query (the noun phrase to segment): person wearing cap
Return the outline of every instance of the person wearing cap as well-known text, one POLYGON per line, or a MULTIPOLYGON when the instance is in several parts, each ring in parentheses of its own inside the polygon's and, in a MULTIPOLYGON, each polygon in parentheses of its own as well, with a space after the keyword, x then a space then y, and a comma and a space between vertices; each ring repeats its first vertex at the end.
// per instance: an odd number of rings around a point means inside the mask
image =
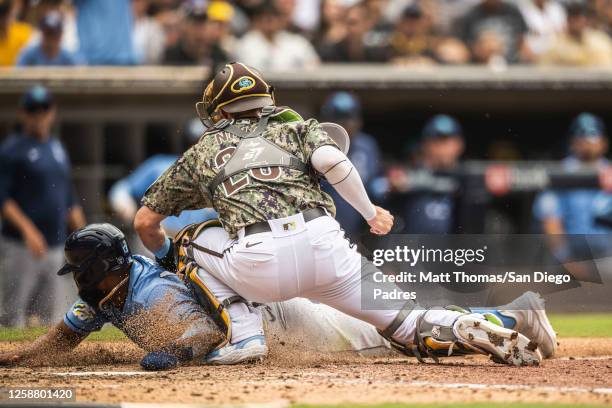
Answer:
POLYGON ((173 47, 166 50, 163 60, 164 65, 199 65, 208 67, 213 72, 220 66, 228 61, 229 57, 220 45, 223 33, 215 22, 210 20, 208 15, 206 2, 192 1, 184 4, 185 20, 182 29, 181 37, 178 43, 173 47))
POLYGON ((17 66, 64 66, 81 65, 85 64, 85 60, 77 53, 73 53, 68 51, 62 47, 63 23, 62 15, 55 10, 44 15, 39 24, 41 35, 40 41, 36 44, 23 50, 18 59, 17 66))
POLYGON ((14 0, 0 0, 0 66, 9 66, 14 65, 20 52, 29 42, 33 33, 32 27, 28 24, 15 20, 16 13, 14 0))
MULTIPOLYGON (((610 228, 594 222, 595 218, 612 203, 612 194, 602 190, 588 187, 576 189, 548 190, 541 193, 536 197, 533 208, 533 215, 544 233, 553 235, 564 234, 610 234, 610 228)), ((583 169, 591 169, 597 171, 607 168, 611 164, 605 155, 608 150, 608 140, 604 123, 601 118, 591 113, 584 112, 578 115, 573 121, 569 129, 570 143, 569 147, 570 153, 561 163, 562 167, 569 172, 574 172, 583 169)))
MULTIPOLYGON (((136 168, 126 177, 115 182, 109 191, 108 198, 113 211, 125 225, 131 226, 139 204, 148 187, 178 159, 178 155, 166 154, 158 154, 149 158, 136 168)), ((170 217, 164 221, 163 226, 168 236, 173 236, 186 225, 203 221, 216 214, 212 209, 185 210, 177 217, 170 217)), ((184 130, 185 150, 197 142, 206 130, 199 118, 194 118, 187 123, 184 130)))
POLYGON ((58 139, 52 135, 51 130, 57 110, 53 99, 47 88, 37 85, 24 94, 21 101, 21 130, 7 138, 0 147, 0 202, 2 217, 2 227, 1 234, 8 265, 5 273, 4 320, 7 325, 25 326, 28 309, 38 310, 45 319, 60 316, 72 291, 70 281, 50 278, 49 273, 62 263, 62 245, 69 229, 75 229, 85 225, 84 216, 75 193, 71 179, 70 163, 66 151, 58 139), (40 298, 34 297, 35 293, 43 293, 40 298))
MULTIPOLYGON (((361 103, 356 95, 346 92, 338 92, 329 96, 321 108, 321 114, 322 120, 336 123, 346 128, 350 141, 350 146, 347 156, 358 171, 369 195, 379 201, 383 198, 376 190, 373 185, 374 180, 381 174, 381 157, 379 145, 375 138, 362 130, 362 110, 361 103)), ((323 189, 333 197, 337 213, 336 218, 342 227, 351 238, 356 239, 360 233, 364 231, 365 224, 357 211, 349 204, 329 185, 325 184, 323 189)))
MULTIPOLYGON (((456 227, 454 218, 455 206, 455 200, 452 192, 419 191, 411 192, 405 190, 404 184, 406 176, 403 169, 399 172, 394 171, 389 173, 389 183, 391 190, 406 193, 401 195, 398 211, 402 216, 398 224, 402 233, 411 234, 445 234, 455 232, 456 227)), ((458 120, 448 115, 436 115, 429 119, 422 130, 421 139, 415 155, 416 162, 413 170, 421 170, 433 173, 447 173, 455 169, 464 150, 463 132, 458 120)))

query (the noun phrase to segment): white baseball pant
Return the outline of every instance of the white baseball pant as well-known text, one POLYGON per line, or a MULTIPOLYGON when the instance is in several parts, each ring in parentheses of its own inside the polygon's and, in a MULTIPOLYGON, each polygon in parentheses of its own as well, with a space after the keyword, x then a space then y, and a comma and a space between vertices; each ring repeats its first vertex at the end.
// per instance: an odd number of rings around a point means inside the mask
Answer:
MULTIPOLYGON (((194 259, 202 269, 201 276, 215 295, 222 301, 236 293, 250 301, 265 303, 283 301, 298 297, 306 298, 322 303, 383 330, 390 326, 398 314, 399 310, 366 310, 361 308, 361 256, 345 237, 338 222, 330 216, 323 216, 306 223, 301 213, 289 217, 268 221, 272 231, 244 236, 244 230, 240 231, 237 239, 231 239, 222 228, 209 228, 195 240, 198 245, 225 254, 222 258, 194 249, 194 259)), ((231 342, 236 343, 238 337, 243 338, 256 326, 254 316, 246 315, 246 306, 233 304, 229 309, 234 331, 231 342), (252 325, 244 323, 252 320, 252 325), (233 323, 236 318, 238 325, 233 323)), ((414 338, 416 321, 425 310, 414 308, 393 334, 392 338, 402 344, 411 343, 414 338)), ((460 314, 456 312, 444 310, 430 310, 427 318, 440 325, 450 326, 460 314)))

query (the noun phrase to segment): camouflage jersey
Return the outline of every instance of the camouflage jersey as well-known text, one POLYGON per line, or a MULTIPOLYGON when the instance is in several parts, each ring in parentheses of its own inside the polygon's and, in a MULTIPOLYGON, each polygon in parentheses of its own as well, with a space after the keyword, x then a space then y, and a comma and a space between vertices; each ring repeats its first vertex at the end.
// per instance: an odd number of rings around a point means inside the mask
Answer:
MULTIPOLYGON (((212 207, 217 211, 224 227, 233 238, 241 228, 262 221, 286 217, 310 208, 324 207, 335 217, 335 206, 330 196, 321 190, 318 180, 309 174, 291 168, 279 167, 246 170, 235 175, 218 186, 212 199, 207 189, 221 167, 229 160, 241 138, 225 131, 213 131, 207 133, 150 186, 142 200, 142 204, 162 215, 178 215, 181 211, 212 207)), ((314 118, 304 121, 293 111, 279 109, 271 118, 263 137, 305 162, 310 163, 312 153, 318 148, 325 145, 336 145, 314 118)), ((243 119, 233 123, 244 131, 254 131, 259 119, 243 119)))

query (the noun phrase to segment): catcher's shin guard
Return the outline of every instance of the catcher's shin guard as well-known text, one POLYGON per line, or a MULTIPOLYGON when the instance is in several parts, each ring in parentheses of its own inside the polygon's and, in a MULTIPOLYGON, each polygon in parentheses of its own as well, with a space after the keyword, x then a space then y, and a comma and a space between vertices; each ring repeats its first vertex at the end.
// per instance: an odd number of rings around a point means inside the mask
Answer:
POLYGON ((198 237, 201 232, 210 227, 222 227, 221 223, 217 220, 211 220, 201 223, 188 225, 176 234, 174 240, 174 251, 178 268, 178 274, 184 282, 192 291, 198 302, 205 310, 213 321, 215 322, 225 335, 225 339, 215 349, 220 349, 228 343, 232 336, 231 319, 227 309, 232 303, 243 303, 248 304, 246 300, 239 296, 234 296, 221 301, 215 296, 199 273, 199 267, 195 261, 193 253, 194 248, 214 256, 223 257, 223 254, 198 245, 193 241, 198 237))
POLYGON ((480 350, 462 342, 454 335, 452 326, 444 326, 428 320, 427 315, 430 309, 424 312, 417 320, 415 334, 413 341, 406 344, 401 344, 392 338, 393 335, 407 317, 409 313, 413 311, 412 307, 408 308, 404 307, 399 313, 389 327, 385 331, 378 331, 382 336, 390 342, 391 346, 403 354, 408 356, 417 358, 419 362, 424 363, 427 357, 431 358, 437 363, 439 363, 439 357, 456 356, 469 354, 482 353, 480 350))
POLYGON ((219 327, 225 334, 225 339, 215 349, 219 349, 226 345, 231 338, 232 334, 231 318, 227 309, 233 303, 247 303, 245 299, 239 296, 233 296, 221 301, 215 296, 198 273, 199 267, 192 262, 186 266, 184 282, 190 287, 198 302, 206 311, 210 317, 219 327))

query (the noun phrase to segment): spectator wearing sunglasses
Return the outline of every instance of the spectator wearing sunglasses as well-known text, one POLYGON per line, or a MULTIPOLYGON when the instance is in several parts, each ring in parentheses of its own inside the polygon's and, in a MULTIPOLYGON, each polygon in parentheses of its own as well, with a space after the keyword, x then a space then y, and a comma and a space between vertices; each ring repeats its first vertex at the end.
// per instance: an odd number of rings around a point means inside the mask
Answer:
POLYGON ((70 279, 57 279, 52 272, 62 265, 63 255, 62 245, 66 238, 68 230, 82 227, 85 223, 84 215, 76 197, 72 182, 69 159, 61 143, 51 132, 56 113, 56 106, 50 92, 38 84, 24 94, 20 103, 21 129, 6 139, 0 146, 0 206, 2 217, 1 241, 5 259, 3 308, 2 324, 23 327, 28 321, 28 311, 33 311, 44 323, 58 319, 74 294, 70 279))

